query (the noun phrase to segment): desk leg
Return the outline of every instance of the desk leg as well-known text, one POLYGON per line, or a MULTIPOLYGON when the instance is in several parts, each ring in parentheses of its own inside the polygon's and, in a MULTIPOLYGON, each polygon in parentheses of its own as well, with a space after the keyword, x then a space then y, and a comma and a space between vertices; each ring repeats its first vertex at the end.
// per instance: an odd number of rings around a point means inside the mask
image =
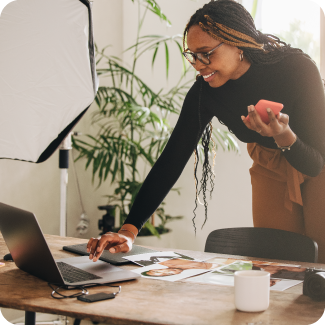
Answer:
POLYGON ((25 311, 25 325, 35 325, 36 317, 36 313, 34 312, 25 311))

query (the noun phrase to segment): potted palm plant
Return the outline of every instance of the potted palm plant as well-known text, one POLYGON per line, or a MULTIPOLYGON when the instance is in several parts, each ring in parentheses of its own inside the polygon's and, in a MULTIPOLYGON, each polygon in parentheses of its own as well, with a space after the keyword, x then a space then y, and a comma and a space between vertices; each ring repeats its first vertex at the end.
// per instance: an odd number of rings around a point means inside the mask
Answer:
MULTIPOLYGON (((187 92, 190 83, 185 78, 189 70, 182 55, 183 65, 183 71, 176 85, 167 90, 153 91, 136 73, 136 68, 139 57, 147 51, 153 51, 151 65, 155 62, 159 48, 163 47, 165 51, 166 74, 168 78, 169 60, 169 46, 173 43, 182 53, 181 35, 168 36, 152 35, 141 36, 141 27, 148 11, 153 12, 163 21, 170 24, 155 0, 138 1, 138 6, 145 5, 143 16, 139 17, 138 30, 136 41, 127 51, 133 51, 133 66, 129 67, 117 58, 106 54, 107 48, 100 50, 96 47, 97 65, 97 73, 105 86, 100 86, 95 99, 98 109, 92 117, 92 123, 96 125, 99 131, 96 135, 86 135, 86 139, 73 138, 73 147, 79 151, 78 159, 84 158, 86 162, 86 169, 92 165, 93 180, 97 177, 99 185, 110 177, 111 183, 115 185, 114 195, 107 195, 108 204, 113 205, 119 210, 120 225, 122 225, 128 213, 141 186, 145 176, 139 172, 139 165, 152 167, 164 148, 170 136, 172 130, 168 117, 174 114, 179 114, 180 107, 187 92)), ((166 215, 163 203, 157 210, 155 214, 145 225, 139 235, 153 235, 159 237, 163 234, 168 232, 167 223, 182 217, 166 215), (157 219, 161 220, 159 224, 154 224, 157 219)), ((236 142, 229 133, 218 129, 214 134, 218 142, 224 150, 239 150, 236 142)))

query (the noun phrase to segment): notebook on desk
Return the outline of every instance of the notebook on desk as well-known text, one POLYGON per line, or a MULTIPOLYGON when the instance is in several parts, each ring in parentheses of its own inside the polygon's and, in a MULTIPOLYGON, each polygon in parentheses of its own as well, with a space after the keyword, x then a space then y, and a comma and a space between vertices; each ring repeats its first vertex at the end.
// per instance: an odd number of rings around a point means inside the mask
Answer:
POLYGON ((54 260, 53 256, 48 246, 35 216, 33 213, 0 203, 0 230, 16 265, 22 270, 40 278, 48 282, 60 285, 88 285, 117 282, 139 278, 139 275, 133 272, 119 268, 103 261, 92 262, 87 256, 81 256, 54 260))
MULTIPOLYGON (((125 256, 149 253, 157 252, 157 251, 139 246, 135 245, 133 245, 131 251, 127 253, 117 253, 113 254, 106 250, 101 254, 100 260, 116 265, 121 265, 129 263, 131 263, 130 261, 123 258, 125 256)), ((80 244, 65 246, 63 246, 63 250, 64 250, 75 253, 80 255, 84 255, 89 256, 89 254, 87 251, 87 245, 86 243, 84 244, 80 244)))

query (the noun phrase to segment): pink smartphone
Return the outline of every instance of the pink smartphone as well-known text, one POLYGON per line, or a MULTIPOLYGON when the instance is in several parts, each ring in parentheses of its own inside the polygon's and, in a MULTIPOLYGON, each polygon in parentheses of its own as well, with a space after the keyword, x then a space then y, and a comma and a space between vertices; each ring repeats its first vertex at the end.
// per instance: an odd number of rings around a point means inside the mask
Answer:
MULTIPOLYGON (((270 121, 267 113, 266 109, 269 108, 273 111, 275 115, 278 115, 281 110, 282 110, 284 105, 283 104, 271 101, 265 100, 261 99, 263 100, 259 100, 259 101, 255 106, 256 111, 258 112, 262 120, 265 124, 269 124, 270 121)), ((247 116, 248 120, 249 122, 249 116, 247 116)))

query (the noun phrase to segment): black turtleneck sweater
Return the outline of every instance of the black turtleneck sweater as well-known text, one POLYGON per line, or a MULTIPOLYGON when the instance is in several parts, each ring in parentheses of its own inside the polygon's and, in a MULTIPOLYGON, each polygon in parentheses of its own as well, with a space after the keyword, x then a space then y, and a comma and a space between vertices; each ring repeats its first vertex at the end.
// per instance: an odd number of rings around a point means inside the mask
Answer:
POLYGON ((302 55, 291 55, 277 63, 265 65, 259 64, 252 64, 248 71, 237 80, 230 80, 218 88, 213 88, 201 78, 193 84, 186 97, 177 123, 169 141, 161 155, 147 176, 139 192, 125 223, 132 224, 140 230, 143 225, 157 208, 177 181, 197 144, 197 142, 205 127, 215 115, 240 141, 247 143, 255 142, 267 148, 278 149, 272 137, 264 137, 254 131, 248 129, 241 120, 242 115, 247 116, 247 106, 254 105, 261 99, 278 102, 284 105, 282 112, 289 115, 289 125, 297 137, 296 143, 288 150, 282 153, 290 164, 299 171, 306 175, 314 177, 318 175, 324 166, 325 152, 325 100, 323 83, 316 65, 309 59, 302 55), (200 111, 199 115, 199 98, 201 98, 200 111))

